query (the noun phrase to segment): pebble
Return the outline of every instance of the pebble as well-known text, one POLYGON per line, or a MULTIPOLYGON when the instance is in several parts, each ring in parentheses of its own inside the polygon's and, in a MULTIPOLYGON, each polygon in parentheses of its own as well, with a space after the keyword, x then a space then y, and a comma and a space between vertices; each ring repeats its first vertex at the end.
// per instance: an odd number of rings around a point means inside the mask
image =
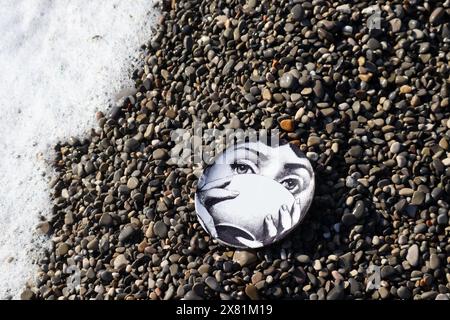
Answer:
POLYGON ((409 299, 411 296, 411 292, 407 287, 403 286, 402 286, 397 290, 397 294, 400 299, 409 299))
POLYGON ((233 255, 233 261, 237 262, 239 265, 243 267, 251 265, 257 262, 257 257, 255 253, 245 250, 236 250, 233 255))
POLYGON ((402 21, 398 18, 393 18, 395 19, 391 19, 389 22, 391 29, 392 33, 397 33, 401 30, 402 26, 402 21))
POLYGON ((415 191, 413 194, 411 202, 414 205, 419 205, 423 204, 423 203, 425 199, 425 194, 423 192, 419 191, 415 191))
POLYGON ((131 224, 128 224, 123 228, 118 237, 119 241, 124 242, 131 240, 137 232, 137 230, 135 226, 131 224))
POLYGON ((230 122, 230 128, 233 129, 239 129, 241 127, 241 123, 239 119, 235 117, 236 118, 232 118, 230 122))
POLYGON ((292 7, 291 12, 293 19, 297 20, 299 21, 303 19, 304 15, 304 11, 301 5, 300 4, 296 4, 296 5, 292 7))
POLYGON ((110 214, 106 213, 103 213, 99 220, 99 224, 102 226, 104 226, 108 227, 112 225, 113 221, 113 220, 110 214))
POLYGON ((204 300, 201 297, 196 294, 191 290, 192 291, 188 291, 184 296, 183 299, 186 300, 204 300))
POLYGON ((289 89, 293 87, 294 83, 294 76, 290 73, 285 73, 280 79, 279 81, 281 89, 282 88, 289 89))
POLYGON ((443 300, 447 301, 450 300, 450 299, 447 294, 443 294, 441 293, 437 295, 435 299, 436 300, 443 300))
POLYGON ((152 156, 153 154, 153 159, 157 160, 161 160, 166 159, 168 155, 167 150, 162 148, 157 148, 159 149, 154 150, 152 156))
POLYGON ((99 246, 98 248, 98 239, 94 238, 96 239, 91 240, 87 245, 87 249, 89 250, 93 250, 94 251, 98 250, 99 246))
POLYGON ((302 255, 297 256, 297 261, 303 264, 307 264, 310 263, 311 260, 309 256, 307 255, 302 254, 302 255))
POLYGON ((437 223, 440 225, 444 225, 444 226, 448 224, 448 215, 445 213, 438 215, 437 219, 437 223))
POLYGON ((430 257, 430 268, 434 270, 437 270, 440 266, 440 260, 437 254, 431 254, 430 257))
POLYGON ((339 284, 332 289, 330 291, 327 295, 326 298, 326 300, 342 300, 344 296, 344 291, 343 289, 339 284))
POLYGON ((66 243, 62 243, 57 247, 56 254, 59 256, 63 256, 67 254, 70 248, 68 244, 66 243))
POLYGON ((139 184, 139 180, 135 177, 132 177, 128 179, 127 186, 130 190, 136 189, 137 188, 139 184))
POLYGON ((413 245, 409 247, 406 258, 410 265, 414 267, 415 267, 418 265, 419 261, 419 249, 418 245, 414 244, 413 245))
POLYGON ((312 146, 316 146, 320 144, 321 142, 321 141, 320 137, 314 136, 310 136, 307 141, 307 144, 310 148, 312 146))
POLYGON ((45 235, 49 234, 50 230, 51 230, 51 226, 49 222, 48 221, 44 221, 46 222, 39 223, 38 228, 39 232, 43 235, 45 235))
POLYGON ((273 118, 269 117, 265 119, 264 122, 264 128, 267 129, 271 129, 273 126, 273 118))
POLYGON ((290 132, 294 131, 294 121, 291 119, 285 119, 280 122, 280 127, 285 131, 290 132))
POLYGON ((356 203, 355 208, 354 208, 352 213, 355 217, 357 219, 361 219, 363 217, 365 208, 364 202, 362 200, 358 200, 356 203))
POLYGON ((402 188, 401 190, 400 188, 399 194, 400 196, 404 196, 408 197, 413 195, 414 194, 414 190, 410 188, 402 188))
POLYGON ((445 11, 443 7, 438 7, 434 9, 431 14, 429 20, 431 24, 435 25, 439 24, 441 20, 445 14, 445 11))
POLYGON ((217 281, 214 277, 210 276, 208 276, 205 280, 205 284, 210 288, 215 291, 219 291, 221 289, 217 281))
POLYGON ((161 238, 165 238, 166 237, 168 232, 168 228, 166 224, 162 221, 156 221, 153 227, 153 233, 157 236, 161 238))
POLYGON ((245 288, 245 294, 252 300, 260 300, 257 288, 252 284, 247 284, 245 288))
POLYGON ((32 290, 28 289, 25 289, 21 294, 20 299, 23 300, 31 300, 35 298, 35 294, 32 290))
POLYGON ((396 142, 392 143, 392 144, 390 148, 390 152, 394 154, 398 154, 400 152, 401 148, 401 144, 399 142, 396 142))
POLYGON ((125 256, 126 255, 120 254, 114 259, 114 261, 113 265, 115 270, 119 271, 123 269, 128 265, 128 261, 125 256))

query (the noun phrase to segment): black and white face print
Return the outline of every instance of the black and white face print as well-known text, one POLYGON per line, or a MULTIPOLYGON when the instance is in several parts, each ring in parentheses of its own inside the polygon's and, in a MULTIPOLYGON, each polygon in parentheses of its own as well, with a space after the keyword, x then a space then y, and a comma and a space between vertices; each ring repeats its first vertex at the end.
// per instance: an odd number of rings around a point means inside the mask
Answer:
POLYGON ((312 200, 315 186, 313 169, 310 163, 297 146, 290 144, 279 145, 272 147, 259 141, 255 142, 243 142, 226 149, 221 155, 217 157, 214 163, 206 168, 199 180, 195 199, 196 211, 201 224, 208 233, 219 241, 227 245, 239 248, 258 248, 272 243, 282 238, 300 223, 307 212, 312 200))

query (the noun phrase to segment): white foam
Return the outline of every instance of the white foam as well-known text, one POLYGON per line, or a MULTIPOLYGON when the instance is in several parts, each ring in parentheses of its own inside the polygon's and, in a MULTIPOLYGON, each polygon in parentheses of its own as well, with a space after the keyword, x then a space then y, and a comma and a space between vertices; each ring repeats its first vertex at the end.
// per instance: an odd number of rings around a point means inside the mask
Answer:
POLYGON ((46 182, 51 171, 46 163, 38 154, 49 155, 52 146, 59 140, 75 135, 80 135, 95 124, 95 111, 106 109, 111 98, 124 87, 131 86, 130 75, 133 59, 138 57, 140 46, 150 38, 152 26, 156 20, 156 13, 151 0, 118 1, 108 0, 85 1, 65 0, 2 0, 0 14, 0 298, 18 297, 26 282, 34 276, 36 267, 33 261, 49 240, 37 237, 35 230, 40 215, 48 215, 50 211, 50 201, 46 182))

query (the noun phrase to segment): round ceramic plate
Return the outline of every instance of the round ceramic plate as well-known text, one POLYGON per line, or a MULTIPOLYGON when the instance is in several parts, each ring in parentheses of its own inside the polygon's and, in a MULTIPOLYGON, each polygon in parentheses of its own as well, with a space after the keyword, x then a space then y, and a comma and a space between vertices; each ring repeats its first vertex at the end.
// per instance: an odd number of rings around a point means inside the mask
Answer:
POLYGON ((232 146, 219 155, 211 165, 206 167, 199 181, 195 198, 196 211, 201 224, 208 233, 223 244, 239 248, 256 248, 268 245, 283 238, 299 224, 308 211, 314 192, 314 174, 311 164, 297 146, 290 144, 271 146, 259 142, 243 142, 232 146))

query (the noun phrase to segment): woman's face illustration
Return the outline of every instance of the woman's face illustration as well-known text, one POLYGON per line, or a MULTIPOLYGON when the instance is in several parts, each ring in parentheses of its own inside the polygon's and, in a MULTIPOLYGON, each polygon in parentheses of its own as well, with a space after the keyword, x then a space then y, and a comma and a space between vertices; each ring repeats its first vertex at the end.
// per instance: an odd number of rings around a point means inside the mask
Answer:
POLYGON ((210 234, 226 244, 237 247, 259 247, 269 244, 282 238, 299 223, 306 213, 311 202, 314 190, 314 173, 308 160, 295 145, 288 144, 272 147, 260 142, 248 142, 236 145, 224 151, 211 166, 207 167, 199 181, 196 199, 197 212, 200 218, 201 223, 210 234))

